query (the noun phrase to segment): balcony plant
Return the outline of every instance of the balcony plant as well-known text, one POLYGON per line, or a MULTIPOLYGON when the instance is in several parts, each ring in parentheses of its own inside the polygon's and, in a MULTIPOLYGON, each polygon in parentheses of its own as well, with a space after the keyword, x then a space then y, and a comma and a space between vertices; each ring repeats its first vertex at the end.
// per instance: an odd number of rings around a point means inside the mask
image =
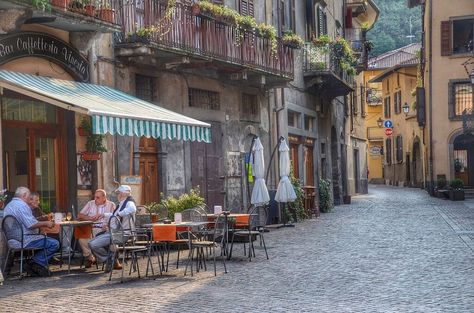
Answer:
POLYGON ((257 34, 262 37, 264 38, 268 38, 270 41, 272 54, 276 54, 277 50, 277 39, 276 30, 273 26, 269 24, 262 23, 257 26, 257 34))
POLYGON ((83 3, 79 0, 73 0, 70 2, 69 9, 74 12, 78 12, 83 13, 84 6, 83 3))
POLYGON ((58 8, 65 10, 69 7, 69 0, 51 0, 51 5, 58 8))
POLYGON ((349 43, 342 37, 338 37, 333 45, 333 50, 336 61, 338 61, 340 66, 342 70, 346 71, 348 75, 354 76, 356 73, 355 66, 357 61, 355 57, 352 49, 349 43))
POLYGON ((39 10, 46 11, 50 11, 51 9, 51 5, 49 0, 31 0, 32 5, 33 5, 39 10))
POLYGON ((111 7, 111 6, 110 2, 106 2, 100 7, 98 15, 100 19, 110 23, 113 23, 115 19, 115 12, 111 7))
POLYGON ((464 183, 462 179, 456 178, 450 182, 449 198, 453 201, 460 201, 464 200, 465 196, 464 195, 464 183))
POLYGON ((326 34, 325 34, 318 37, 313 38, 313 42, 315 46, 320 47, 328 47, 331 42, 331 38, 326 34))
POLYGON ((296 49, 300 49, 304 44, 304 42, 302 38, 296 34, 291 31, 287 31, 283 33, 282 39, 281 39, 283 44, 289 47, 296 49))
POLYGON ((91 16, 95 16, 95 2, 94 4, 93 0, 83 0, 84 8, 86 16, 87 15, 91 16))

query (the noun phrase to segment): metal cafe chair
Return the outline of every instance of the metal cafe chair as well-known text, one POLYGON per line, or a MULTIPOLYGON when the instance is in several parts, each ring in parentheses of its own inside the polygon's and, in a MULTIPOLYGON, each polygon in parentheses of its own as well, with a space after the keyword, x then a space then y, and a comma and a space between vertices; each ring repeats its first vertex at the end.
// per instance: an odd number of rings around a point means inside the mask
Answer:
MULTIPOLYGON (((130 254, 131 260, 129 275, 131 275, 132 268, 136 268, 138 273, 138 277, 140 278, 140 273, 138 261, 138 253, 144 252, 149 253, 148 247, 134 245, 132 240, 133 235, 130 230, 124 229, 120 220, 119 216, 112 216, 110 219, 108 224, 110 237, 110 245, 116 246, 113 250, 111 258, 107 261, 112 263, 108 265, 112 268, 110 270, 109 281, 111 280, 113 271, 113 265, 116 258, 119 259, 119 253, 122 253, 121 283, 123 283, 123 279, 125 264, 126 256, 130 254), (128 245, 129 241, 133 245, 128 245)), ((151 261, 150 257, 148 253, 148 262, 152 262, 151 261)))
MULTIPOLYGON (((38 236, 42 234, 24 234, 22 226, 14 216, 9 215, 4 217, 2 223, 2 228, 7 244, 8 249, 4 267, 3 271, 5 272, 9 257, 12 252, 20 251, 20 280, 23 276, 23 263, 27 258, 26 252, 32 253, 38 250, 43 250, 46 259, 47 261, 46 242, 46 235, 43 234, 45 243, 43 248, 29 248, 25 247, 24 242, 24 235, 28 236, 31 235, 38 236)), ((49 265, 47 262, 47 268, 49 272, 49 265)))
MULTIPOLYGON (((225 273, 227 273, 226 264, 226 257, 222 250, 226 226, 226 217, 222 213, 216 218, 212 241, 210 240, 191 240, 190 253, 186 264, 185 271, 184 275, 186 275, 188 266, 192 260, 194 256, 194 251, 196 251, 196 263, 197 265, 196 270, 199 271, 199 267, 202 263, 204 265, 204 269, 207 270, 206 261, 206 255, 204 251, 204 248, 212 250, 214 270, 215 277, 217 275, 216 264, 216 255, 217 257, 216 249, 219 245, 221 248, 221 256, 223 261, 224 269, 225 273)), ((191 264, 191 276, 193 276, 193 272, 192 263, 191 264)))
POLYGON ((260 244, 263 245, 267 259, 269 259, 267 250, 264 238, 265 227, 267 219, 268 213, 268 208, 265 206, 259 206, 251 209, 249 213, 250 214, 248 228, 241 230, 234 229, 232 232, 231 246, 229 255, 231 256, 232 254, 233 247, 236 237, 240 238, 244 245, 244 256, 246 252, 246 241, 249 245, 248 251, 249 255, 248 256, 250 262, 253 254, 255 258, 254 238, 258 237, 260 240, 260 244))

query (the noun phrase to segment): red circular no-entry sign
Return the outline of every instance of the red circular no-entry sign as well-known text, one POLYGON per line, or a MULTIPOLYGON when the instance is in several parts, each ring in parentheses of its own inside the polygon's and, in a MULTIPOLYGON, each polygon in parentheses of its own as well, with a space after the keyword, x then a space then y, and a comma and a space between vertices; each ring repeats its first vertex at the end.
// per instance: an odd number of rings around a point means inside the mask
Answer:
POLYGON ((387 136, 391 136, 393 132, 393 129, 389 128, 386 128, 385 131, 385 135, 387 136))

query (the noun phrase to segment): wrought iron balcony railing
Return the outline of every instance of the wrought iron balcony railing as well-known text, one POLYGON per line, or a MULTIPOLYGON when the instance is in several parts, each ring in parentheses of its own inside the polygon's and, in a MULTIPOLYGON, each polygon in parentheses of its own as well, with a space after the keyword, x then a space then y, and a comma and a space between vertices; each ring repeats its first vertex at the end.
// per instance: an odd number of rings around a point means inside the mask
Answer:
POLYGON ((185 4, 177 3, 170 13, 166 14, 166 4, 152 0, 136 0, 123 3, 123 29, 121 37, 117 39, 119 44, 131 44, 136 43, 149 45, 168 52, 199 58, 210 59, 245 68, 251 71, 261 72, 266 75, 270 74, 287 79, 293 78, 294 67, 293 54, 293 49, 282 44, 281 40, 277 39, 273 46, 271 40, 256 35, 253 31, 245 30, 224 21, 219 21, 210 16, 198 15, 193 14, 191 7, 185 4))
POLYGON ((357 60, 357 68, 360 70, 367 69, 368 58, 368 54, 366 34, 365 30, 358 28, 348 28, 345 32, 345 39, 349 42, 352 49, 357 60))
POLYGON ((337 77, 344 83, 351 88, 355 85, 354 73, 348 73, 341 67, 341 63, 334 51, 331 45, 323 47, 319 47, 314 45, 313 43, 307 42, 306 44, 305 42, 303 71, 305 72, 305 75, 317 75, 323 73, 330 73, 337 77))

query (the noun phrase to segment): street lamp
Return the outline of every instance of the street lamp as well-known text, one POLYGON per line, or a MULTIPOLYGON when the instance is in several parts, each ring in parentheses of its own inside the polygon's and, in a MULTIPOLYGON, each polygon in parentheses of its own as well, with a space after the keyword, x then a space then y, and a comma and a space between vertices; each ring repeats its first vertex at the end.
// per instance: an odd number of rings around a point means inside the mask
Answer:
POLYGON ((377 124, 379 128, 382 128, 383 126, 384 121, 380 116, 377 121, 377 124))
POLYGON ((404 113, 405 113, 406 117, 408 115, 410 108, 408 104, 408 103, 405 102, 405 103, 402 108, 404 113))

